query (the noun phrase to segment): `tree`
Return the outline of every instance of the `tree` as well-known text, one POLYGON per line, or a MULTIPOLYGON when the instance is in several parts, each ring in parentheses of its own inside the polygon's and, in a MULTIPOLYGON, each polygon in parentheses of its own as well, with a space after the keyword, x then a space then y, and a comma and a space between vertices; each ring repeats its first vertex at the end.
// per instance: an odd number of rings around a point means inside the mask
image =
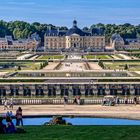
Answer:
POLYGON ((105 69, 105 67, 103 61, 99 60, 98 65, 104 69, 105 69))
POLYGON ((21 70, 21 66, 18 66, 18 70, 21 70))
POLYGON ((128 70, 129 68, 128 64, 125 64, 124 70, 128 70))
POLYGON ((43 67, 42 62, 40 65, 40 69, 44 68, 43 67))
POLYGON ((48 64, 48 61, 45 61, 45 66, 49 65, 48 64))
POLYGON ((21 31, 19 29, 15 28, 13 32, 13 35, 15 39, 17 39, 21 38, 21 31))
POLYGON ((83 30, 85 31, 89 31, 89 28, 88 27, 84 27, 83 30))

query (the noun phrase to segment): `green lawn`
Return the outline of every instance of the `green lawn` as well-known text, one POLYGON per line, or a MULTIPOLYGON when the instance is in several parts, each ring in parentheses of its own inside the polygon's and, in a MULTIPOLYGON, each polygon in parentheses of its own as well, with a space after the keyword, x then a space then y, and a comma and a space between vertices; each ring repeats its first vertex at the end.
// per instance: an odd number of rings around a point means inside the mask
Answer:
POLYGON ((25 134, 18 134, 6 135, 2 135, 0 136, 0 140, 140 140, 140 127, 138 126, 33 126, 26 126, 25 129, 28 132, 25 134))
POLYGON ((112 55, 113 58, 113 56, 118 58, 121 59, 125 59, 123 57, 117 54, 116 55, 112 55))
POLYGON ((22 68, 21 66, 22 70, 36 70, 40 68, 40 64, 42 63, 38 62, 39 63, 35 62, 37 63, 30 62, 26 63, 21 63, 22 68))
POLYGON ((104 62, 104 64, 107 68, 112 69, 124 69, 125 65, 127 64, 129 66, 129 70, 134 71, 139 71, 140 70, 140 66, 138 62, 127 62, 123 61, 125 62, 104 62))
POLYGON ((107 55, 86 55, 85 58, 90 59, 111 59, 111 56, 107 55))
MULTIPOLYGON (((35 70, 40 68, 40 62, 14 62, 13 65, 13 67, 2 69, 0 69, 0 72, 14 72, 14 71, 18 69, 15 67, 21 66, 21 70, 35 70)), ((4 64, 9 65, 11 65, 11 63, 6 62, 8 63, 4 62, 0 62, 0 65, 6 65, 4 64)))
POLYGON ((65 57, 62 55, 43 55, 41 56, 37 59, 41 60, 45 60, 48 59, 46 60, 51 59, 63 59, 65 57))
POLYGON ((133 50, 131 51, 127 51, 130 53, 140 53, 140 50, 133 50))

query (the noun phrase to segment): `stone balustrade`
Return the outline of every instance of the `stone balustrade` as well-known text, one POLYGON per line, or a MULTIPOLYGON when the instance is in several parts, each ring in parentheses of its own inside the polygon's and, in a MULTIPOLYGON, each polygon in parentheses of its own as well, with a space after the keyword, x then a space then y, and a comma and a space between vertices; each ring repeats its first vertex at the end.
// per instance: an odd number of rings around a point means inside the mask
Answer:
MULTIPOLYGON (((50 99, 46 98, 48 99, 41 98, 43 99, 39 98, 41 99, 35 98, 27 99, 23 98, 25 99, 14 99, 14 104, 17 105, 47 105, 51 104, 58 105, 64 104, 64 100, 62 99, 52 99, 52 98, 50 99)), ((95 105, 102 104, 103 100, 104 99, 81 99, 81 104, 84 105, 84 104, 87 105, 95 105)), ((133 100, 134 99, 130 98, 129 97, 127 105, 128 104, 134 104, 133 100)), ((70 98, 69 100, 68 98, 68 104, 73 104, 74 99, 70 98)), ((120 104, 125 104, 125 101, 123 97, 121 100, 120 98, 120 104)), ((2 106, 4 103, 5 99, 2 99, 2 106)))

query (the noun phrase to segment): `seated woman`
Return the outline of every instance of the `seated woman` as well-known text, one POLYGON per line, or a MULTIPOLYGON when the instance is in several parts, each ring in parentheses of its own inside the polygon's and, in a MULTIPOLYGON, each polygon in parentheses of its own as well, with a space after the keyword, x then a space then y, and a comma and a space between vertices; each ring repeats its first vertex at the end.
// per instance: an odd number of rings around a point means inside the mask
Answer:
POLYGON ((17 132, 16 128, 13 123, 11 118, 9 117, 6 118, 6 124, 7 122, 6 127, 6 133, 16 133, 17 132))
POLYGON ((0 117, 0 134, 2 134, 6 133, 6 126, 7 125, 3 124, 3 121, 2 123, 3 119, 4 118, 0 117))

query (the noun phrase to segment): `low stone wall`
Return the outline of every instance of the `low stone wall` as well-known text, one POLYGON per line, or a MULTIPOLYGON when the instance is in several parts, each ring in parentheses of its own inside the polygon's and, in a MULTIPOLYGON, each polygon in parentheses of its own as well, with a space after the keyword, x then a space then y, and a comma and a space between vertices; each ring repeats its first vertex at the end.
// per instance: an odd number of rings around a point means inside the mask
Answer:
MULTIPOLYGON (((32 98, 34 99, 14 99, 14 104, 17 105, 51 105, 49 104, 59 105, 64 104, 64 100, 62 99, 38 99, 32 98)), ((102 104, 103 100, 104 99, 81 99, 80 101, 81 103, 79 104, 84 105, 84 104, 87 105, 95 105, 102 104)), ((75 99, 68 99, 68 103, 69 105, 73 104, 74 100, 75 99)), ((133 99, 128 99, 128 103, 126 104, 134 104, 133 99)), ((120 104, 125 104, 125 100, 124 99, 120 99, 120 104)), ((5 100, 3 98, 2 100, 2 104, 0 105, 3 105, 5 100)))

